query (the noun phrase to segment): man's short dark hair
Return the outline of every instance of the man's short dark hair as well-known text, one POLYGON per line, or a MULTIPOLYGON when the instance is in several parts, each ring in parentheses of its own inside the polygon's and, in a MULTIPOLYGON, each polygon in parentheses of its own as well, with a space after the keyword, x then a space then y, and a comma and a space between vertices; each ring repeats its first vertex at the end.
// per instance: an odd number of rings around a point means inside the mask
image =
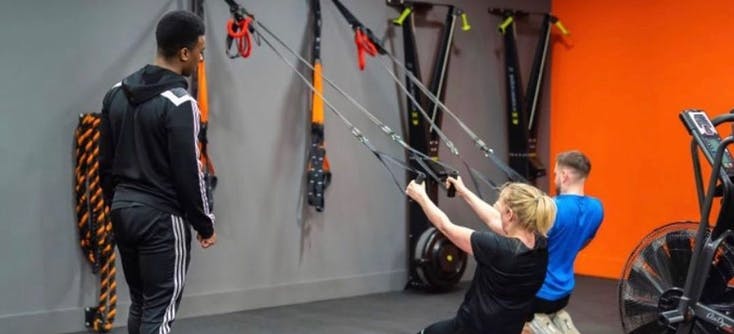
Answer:
POLYGON ((164 15, 158 23, 156 30, 156 38, 158 53, 167 58, 173 57, 181 48, 193 48, 196 44, 199 37, 205 34, 205 28, 202 19, 193 13, 185 10, 179 10, 170 12, 164 15))
POLYGON ((586 178, 589 174, 591 170, 591 165, 590 161, 582 152, 578 151, 569 151, 561 153, 557 156, 556 161, 559 166, 566 167, 570 168, 577 172, 581 178, 586 178))

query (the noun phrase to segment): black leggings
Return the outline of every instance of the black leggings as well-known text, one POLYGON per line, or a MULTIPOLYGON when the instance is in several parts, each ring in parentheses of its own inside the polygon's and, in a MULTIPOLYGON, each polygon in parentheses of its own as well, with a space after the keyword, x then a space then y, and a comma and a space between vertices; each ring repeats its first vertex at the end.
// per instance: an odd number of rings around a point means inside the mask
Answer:
POLYGON ((569 295, 559 300, 551 301, 536 297, 533 302, 532 312, 528 316, 528 321, 532 321, 535 313, 548 314, 552 314, 557 312, 561 310, 567 306, 570 299, 570 295, 569 295))
POLYGON ((418 333, 419 334, 471 334, 472 332, 465 328, 461 326, 456 318, 451 319, 437 322, 429 326, 418 333))

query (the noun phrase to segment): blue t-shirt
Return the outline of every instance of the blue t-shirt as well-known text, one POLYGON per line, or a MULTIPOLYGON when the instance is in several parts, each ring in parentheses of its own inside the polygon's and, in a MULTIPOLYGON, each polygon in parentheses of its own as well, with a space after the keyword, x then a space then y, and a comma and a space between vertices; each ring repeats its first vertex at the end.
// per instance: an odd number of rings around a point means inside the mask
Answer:
POLYGON ((549 262, 545 279, 543 284, 536 296, 546 300, 555 301, 567 296, 572 292, 575 283, 574 276, 574 263, 578 253, 595 235, 603 219, 603 208, 601 202, 594 197, 566 194, 554 197, 557 207, 557 212, 554 224, 548 233, 548 244, 549 262))

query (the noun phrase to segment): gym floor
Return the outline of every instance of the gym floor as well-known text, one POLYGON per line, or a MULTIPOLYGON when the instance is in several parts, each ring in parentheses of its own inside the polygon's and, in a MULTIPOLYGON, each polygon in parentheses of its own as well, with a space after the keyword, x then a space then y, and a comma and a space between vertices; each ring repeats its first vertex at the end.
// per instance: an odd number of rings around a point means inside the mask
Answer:
MULTIPOLYGON (((178 334, 201 333, 213 334, 250 333, 300 333, 338 334, 398 333, 413 334, 433 322, 452 317, 462 300, 469 283, 465 283, 450 293, 440 294, 426 294, 408 291, 394 292, 271 308, 179 320, 174 325, 174 332, 178 334)), ((570 302, 568 310, 580 332, 595 334, 617 334, 621 332, 616 293, 617 282, 612 280, 578 276, 576 290, 570 302)), ((117 328, 111 332, 117 334, 127 333, 126 328, 117 328)))

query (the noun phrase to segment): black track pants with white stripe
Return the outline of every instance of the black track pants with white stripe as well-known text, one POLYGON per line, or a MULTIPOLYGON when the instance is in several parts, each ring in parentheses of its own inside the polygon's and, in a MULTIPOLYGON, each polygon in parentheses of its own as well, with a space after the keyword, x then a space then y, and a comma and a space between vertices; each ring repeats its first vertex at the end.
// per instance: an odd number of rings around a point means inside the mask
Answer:
POLYGON ((128 320, 128 332, 132 334, 170 334, 182 293, 190 258, 191 231, 188 223, 180 217, 143 205, 113 209, 111 217, 117 245, 120 252, 125 278, 129 287, 131 303, 128 320))

